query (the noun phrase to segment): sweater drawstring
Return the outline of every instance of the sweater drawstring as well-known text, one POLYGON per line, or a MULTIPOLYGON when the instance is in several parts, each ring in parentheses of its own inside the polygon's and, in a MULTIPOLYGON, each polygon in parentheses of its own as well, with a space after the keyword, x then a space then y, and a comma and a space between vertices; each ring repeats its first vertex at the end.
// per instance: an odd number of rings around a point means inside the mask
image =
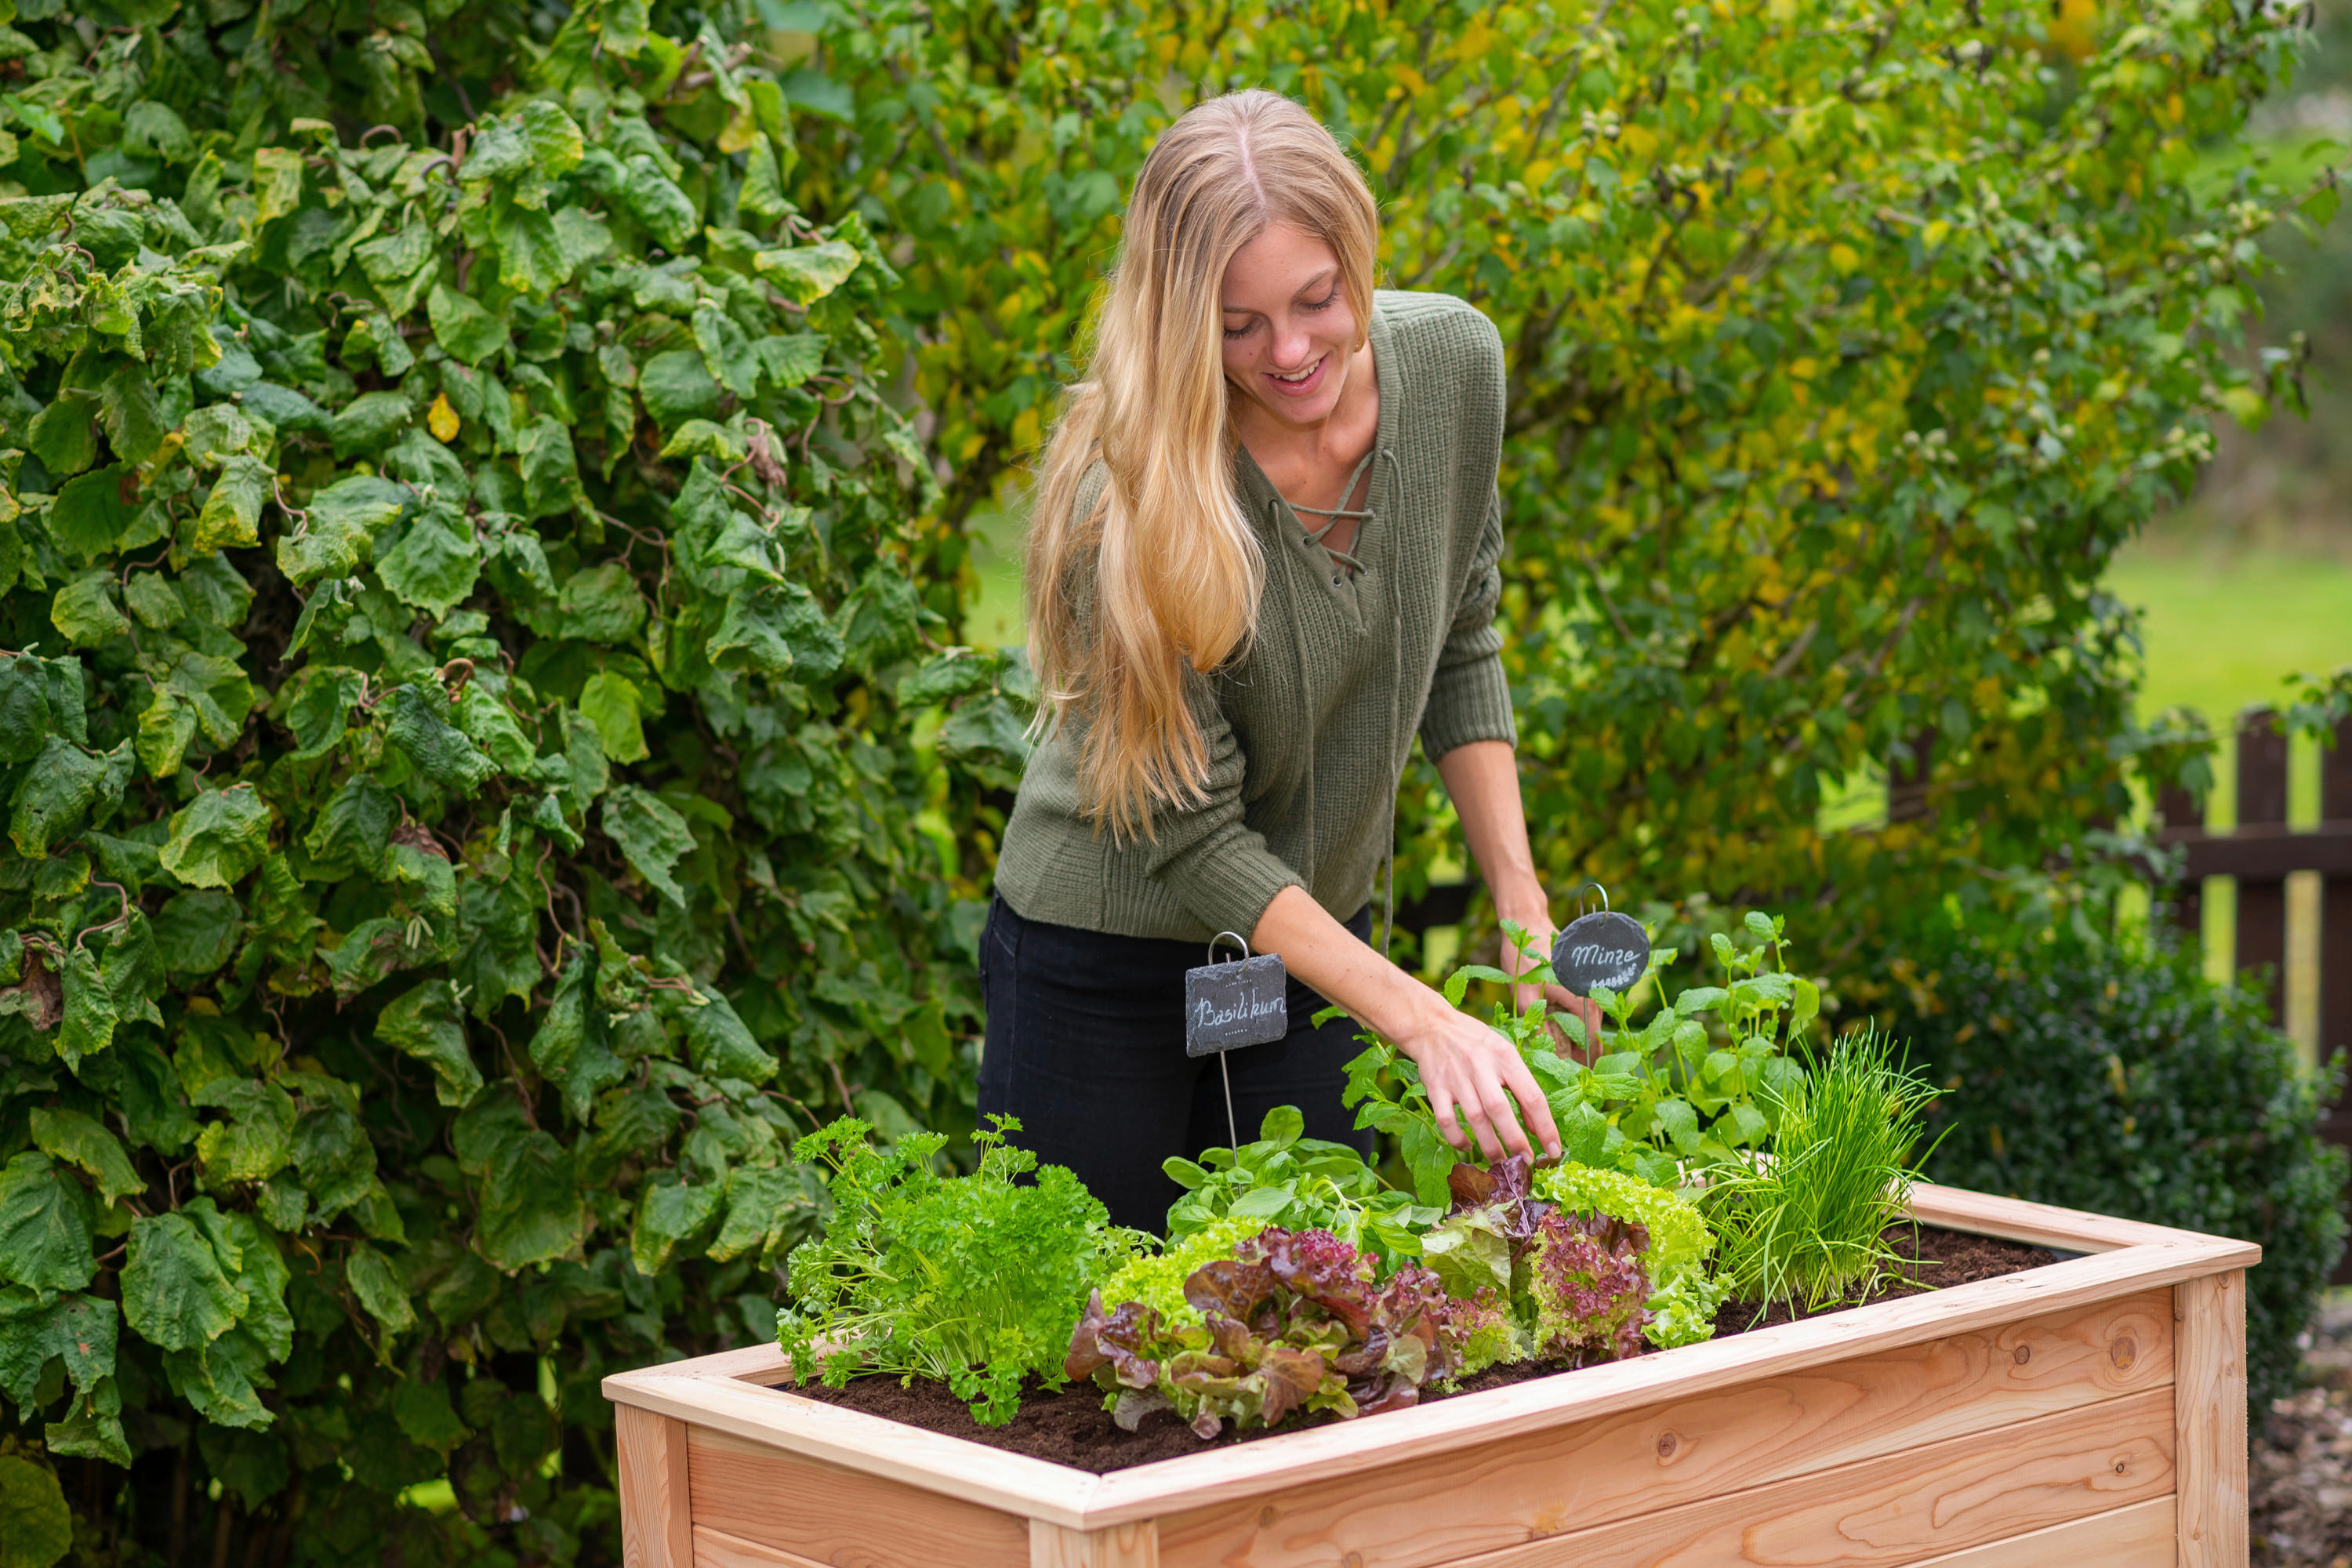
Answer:
MULTIPOLYGON (((1392 667, 1387 752, 1393 764, 1402 721, 1403 634, 1401 591, 1392 570, 1388 578, 1392 667)), ((1382 887, 1381 956, 1390 959, 1394 930, 1395 815, 1402 784, 1401 769, 1391 789, 1385 826, 1382 887)), ((1311 895, 1318 850, 1318 825, 1315 812, 1317 750, 1312 700, 1307 705, 1306 742, 1307 846, 1305 873, 1311 895)), ((1288 503, 1293 512, 1314 512, 1326 518, 1322 527, 1302 533, 1302 547, 1318 546, 1342 519, 1370 522, 1377 519, 1367 485, 1366 507, 1323 509, 1288 503)), ((1391 464, 1400 488, 1403 481, 1402 464, 1391 447, 1375 445, 1351 471, 1340 499, 1352 495, 1369 466, 1378 459, 1391 464)), ((1302 692, 1312 692, 1302 616, 1291 616, 1293 652, 1302 692)), ((1368 570, 1352 552, 1325 547, 1334 563, 1359 575, 1368 570)), ((1276 537, 1280 537, 1285 500, 1277 495, 1268 501, 1276 537)), ((1297 586, 1286 563, 1285 577, 1296 598, 1297 586)), ((1287 561, 1287 549, 1278 552, 1287 561)))

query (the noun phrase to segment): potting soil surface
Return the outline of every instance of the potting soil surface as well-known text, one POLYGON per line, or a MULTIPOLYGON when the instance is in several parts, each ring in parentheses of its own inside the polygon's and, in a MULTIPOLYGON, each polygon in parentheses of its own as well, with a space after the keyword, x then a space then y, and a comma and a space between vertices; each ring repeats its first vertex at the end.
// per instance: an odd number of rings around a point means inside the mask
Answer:
MULTIPOLYGON (((1103 1393, 1089 1383, 1073 1384, 1057 1392, 1029 1391, 1011 1424, 982 1426, 946 1384, 921 1379, 904 1386, 893 1376, 855 1378, 840 1389, 814 1385, 793 1391, 813 1399, 1099 1474, 1278 1433, 1232 1430, 1204 1442, 1168 1411, 1151 1414, 1131 1433, 1121 1430, 1102 1407, 1103 1393)), ((1977 1281, 2047 1265, 2057 1259, 2048 1249, 1935 1228, 1903 1226, 1887 1232, 1887 1241, 1913 1261, 1885 1280, 1873 1300, 1977 1281)), ((1450 1393, 1423 1391, 1424 1402, 1496 1388, 1571 1369, 1560 1362, 1528 1362, 1488 1369, 1450 1393)), ((1790 1321, 1793 1314, 1782 1304, 1759 1316, 1754 1305, 1731 1302, 1717 1314, 1717 1337, 1790 1321)), ((1277 1429, 1285 1433, 1340 1418, 1326 1413, 1277 1429)))

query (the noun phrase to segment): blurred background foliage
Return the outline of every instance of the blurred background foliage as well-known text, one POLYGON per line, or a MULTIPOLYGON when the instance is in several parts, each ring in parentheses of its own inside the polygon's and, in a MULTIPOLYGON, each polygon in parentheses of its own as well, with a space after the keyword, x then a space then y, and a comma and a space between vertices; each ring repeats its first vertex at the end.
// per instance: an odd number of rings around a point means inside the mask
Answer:
MULTIPOLYGON (((2137 624, 2109 576, 2120 552, 2189 496, 2220 429, 2283 443, 2335 350, 2284 325, 2302 299, 2292 219, 2340 237, 2318 153, 2277 98, 2311 14, 2229 4, 1560 5, 777 0, 693 5, 17 0, 0 38, 0 214, 7 226, 4 729, 11 836, 0 857, 0 1395, 16 1424, 0 1464, 7 1503, 86 1562, 604 1562, 617 1556, 604 1371, 764 1336, 774 1261, 811 1213, 789 1134, 846 1105, 891 1131, 968 1122, 978 1017, 968 967, 1029 700, 1004 575, 1025 480, 1150 137, 1200 95, 1257 83, 1297 94, 1358 150, 1384 204, 1390 279, 1472 298, 1512 353, 1507 619, 1531 814, 1554 890, 1594 876, 1694 935, 1740 901, 1788 907, 1853 1007, 1904 1005, 1885 946, 1919 912, 2031 932, 2132 887, 2134 801, 2158 779, 2204 780, 2198 725, 2144 707, 2137 624)), ((1400 807, 1402 893, 1460 873, 1434 772, 1418 765, 1400 807)))

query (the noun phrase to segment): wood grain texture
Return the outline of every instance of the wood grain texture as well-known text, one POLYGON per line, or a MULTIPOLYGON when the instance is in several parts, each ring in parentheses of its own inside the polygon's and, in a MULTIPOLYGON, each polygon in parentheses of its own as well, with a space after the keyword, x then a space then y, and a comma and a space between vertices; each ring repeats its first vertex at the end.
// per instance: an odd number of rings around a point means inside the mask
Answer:
POLYGON ((888 1479, 787 1454, 770 1447, 701 1427, 688 1430, 693 1522, 698 1526, 838 1568, 1028 1568, 1030 1525, 1024 1519, 888 1479))
POLYGON ((1422 1568, 1559 1532, 1633 1516, 2168 1385, 2171 1379, 2172 1293, 2161 1289, 1997 1330, 1896 1348, 1820 1369, 1687 1394, 1637 1410, 1462 1454, 1443 1466, 1408 1462, 1161 1519, 1161 1568, 1278 1568, 1339 1562, 1360 1568, 1422 1568))
POLYGON ((698 1525, 693 1530, 694 1568, 831 1568, 828 1564, 783 1550, 764 1545, 698 1525))
POLYGON ((2197 1233, 1921 1182, 1912 1186, 1912 1216, 1920 1223, 2075 1252, 2105 1251, 2125 1247, 2194 1243, 2238 1247, 2243 1251, 2226 1267, 2250 1267, 2259 1259, 2260 1247, 2197 1233))
POLYGON ((782 1454, 805 1457, 950 1498, 1081 1529, 1100 1527, 1084 1513, 1100 1480, 1087 1472, 938 1434, 727 1376, 711 1378, 644 1377, 634 1373, 607 1375, 603 1387, 611 1400, 678 1417, 699 1430, 727 1434, 782 1454))
POLYGON ((1078 1531, 1040 1521, 1032 1521, 1030 1568, 1160 1568, 1158 1530, 1152 1521, 1141 1521, 1095 1531, 1078 1531))
POLYGON ((1653 1405, 1956 1334, 1982 1331, 2129 1295, 2210 1272, 2249 1249, 2236 1241, 2194 1240, 2128 1247, 2021 1273, 1869 1306, 1389 1414, 1142 1466, 1101 1477, 1076 1525, 1090 1528, 1237 1500, 1401 1461, 1463 1463, 1465 1451, 1653 1405))
POLYGON ((647 1411, 623 1406, 616 1409, 616 1447, 625 1568, 691 1568, 693 1554, 690 1534, 690 1480, 688 1429, 684 1422, 647 1411))
POLYGON ((1911 1564, 1906 1568, 2173 1568, 2176 1499, 2166 1496, 1911 1564))
POLYGON ((2180 1568, 2242 1568, 2248 1560, 2248 1447, 2245 1353, 2245 1279, 2241 1269, 2183 1282, 2176 1288, 2176 1402, 2179 1504, 2176 1549, 2180 1568))
POLYGON ((2160 1389, 1786 1480, 1454 1561, 1461 1568, 1895 1568, 2171 1494, 2175 1479, 2170 1390, 2160 1389))

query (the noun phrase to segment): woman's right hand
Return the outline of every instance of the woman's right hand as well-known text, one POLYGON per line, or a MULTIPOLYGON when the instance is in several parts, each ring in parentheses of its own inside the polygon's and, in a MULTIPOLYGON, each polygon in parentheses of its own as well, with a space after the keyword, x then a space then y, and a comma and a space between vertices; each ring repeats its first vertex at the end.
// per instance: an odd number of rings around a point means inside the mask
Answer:
POLYGON ((1439 994, 1423 986, 1429 1005, 1419 1010, 1412 1027, 1392 1036, 1400 1050, 1416 1064, 1443 1138, 1458 1151, 1468 1152, 1474 1138, 1478 1152, 1490 1162, 1511 1154, 1559 1158, 1561 1144, 1554 1118, 1531 1072, 1508 1039, 1494 1028, 1447 1005, 1439 994), (1529 1145, 1529 1132, 1541 1146, 1540 1154, 1529 1145))

